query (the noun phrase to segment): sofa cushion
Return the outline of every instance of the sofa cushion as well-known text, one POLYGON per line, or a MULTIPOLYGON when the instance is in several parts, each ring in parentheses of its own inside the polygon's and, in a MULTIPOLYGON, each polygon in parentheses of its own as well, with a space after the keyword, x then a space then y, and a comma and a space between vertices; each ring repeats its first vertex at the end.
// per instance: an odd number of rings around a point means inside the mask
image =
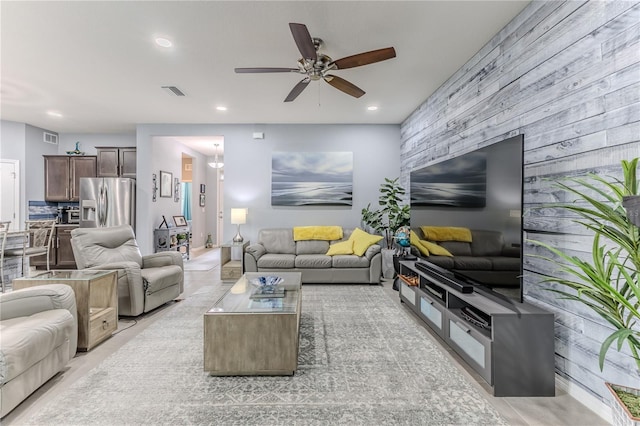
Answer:
POLYGON ((328 241, 339 240, 343 238, 342 226, 302 226, 293 228, 294 241, 311 240, 321 240, 328 241))
POLYGON ((502 233, 498 231, 478 230, 473 231, 473 240, 471 243, 471 252, 473 256, 500 256, 502 253, 504 243, 502 233))
POLYGON ((296 252, 296 244, 293 239, 293 232, 291 228, 275 228, 273 229, 264 229, 259 232, 258 240, 265 248, 268 254, 289 254, 294 255, 296 252))
POLYGON ((449 251, 452 255, 457 256, 470 256, 472 255, 471 251, 471 247, 469 243, 463 242, 449 241, 444 242, 440 242, 439 245, 449 251))
POLYGON ((342 255, 348 255, 353 254, 353 241, 347 240, 348 241, 343 241, 331 244, 326 254, 327 256, 342 255))
POLYGON ((428 258, 428 262, 445 269, 452 269, 454 266, 454 261, 455 257, 437 256, 431 256, 428 258))
POLYGON ((369 261, 365 256, 347 255, 339 255, 331 257, 332 261, 332 266, 335 268, 367 268, 371 265, 369 261))
POLYGON ((293 254, 281 254, 267 253, 260 258, 257 263, 258 268, 277 268, 286 269, 295 267, 295 260, 296 256, 293 254))
POLYGON ((492 269, 499 271, 519 271, 521 264, 520 258, 508 257, 501 256, 497 257, 492 256, 487 258, 492 262, 492 269))
POLYGON ((302 255, 297 255, 295 258, 295 262, 294 264, 296 268, 308 268, 313 269, 326 268, 330 268, 332 263, 331 257, 323 254, 304 254, 302 255))
POLYGON ((309 254, 325 254, 329 248, 329 241, 311 240, 309 241, 300 241, 296 242, 296 255, 309 254))
POLYGON ((472 233, 468 228, 458 227, 434 226, 421 226, 420 229, 421 229, 426 240, 437 241, 449 241, 472 242, 472 233))
POLYGON ((27 317, 18 317, 0 321, 1 346, 0 355, 0 382, 4 384, 18 376, 50 354, 56 348, 64 344, 68 344, 68 338, 75 330, 75 319, 67 309, 54 309, 36 313, 27 317))
POLYGON ((410 232, 410 244, 416 248, 422 256, 429 256, 430 254, 429 250, 424 246, 416 233, 412 230, 410 232))
POLYGON ((467 270, 492 270, 493 266, 492 261, 485 257, 465 256, 453 256, 454 269, 467 270))
POLYGON ((445 256, 452 257, 453 255, 447 250, 443 247, 434 242, 432 242, 425 240, 420 240, 419 242, 423 247, 427 249, 430 254, 435 255, 445 256))
POLYGON ((356 256, 362 256, 370 246, 382 240, 382 236, 368 234, 368 233, 356 227, 349 237, 349 241, 353 241, 353 251, 356 256))
POLYGON ((169 265, 158 267, 141 269, 140 272, 144 282, 146 293, 151 294, 171 286, 174 285, 178 285, 182 279, 183 271, 178 265, 169 265))

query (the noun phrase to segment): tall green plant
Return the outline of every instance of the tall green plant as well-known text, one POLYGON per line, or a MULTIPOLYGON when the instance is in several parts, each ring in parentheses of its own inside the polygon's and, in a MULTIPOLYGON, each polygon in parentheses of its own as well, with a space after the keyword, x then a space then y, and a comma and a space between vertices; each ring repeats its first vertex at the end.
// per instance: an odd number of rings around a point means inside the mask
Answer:
POLYGON ((558 182, 556 186, 577 196, 581 204, 563 204, 559 206, 576 214, 581 218, 573 221, 594 232, 591 260, 586 261, 538 241, 532 242, 549 250, 555 257, 532 255, 558 266, 563 277, 546 276, 543 282, 559 284, 572 290, 550 289, 564 299, 580 302, 594 311, 614 327, 615 331, 602 342, 599 358, 599 366, 602 371, 607 353, 615 341, 618 352, 627 343, 636 362, 637 368, 640 373, 640 288, 638 279, 640 268, 640 230, 629 219, 622 203, 623 197, 638 196, 639 183, 636 174, 639 158, 622 162, 624 181, 617 179, 609 180, 591 173, 585 178, 567 178, 573 185, 558 182), (595 196, 586 195, 590 190, 595 196))
POLYGON ((377 232, 384 236, 386 248, 391 249, 393 246, 393 237, 397 229, 403 226, 409 226, 410 222, 410 205, 399 205, 402 201, 401 197, 406 193, 405 189, 398 183, 399 178, 393 179, 385 178, 385 182, 380 185, 379 205, 383 208, 376 210, 371 210, 371 204, 361 210, 362 218, 362 222, 372 228, 377 232))

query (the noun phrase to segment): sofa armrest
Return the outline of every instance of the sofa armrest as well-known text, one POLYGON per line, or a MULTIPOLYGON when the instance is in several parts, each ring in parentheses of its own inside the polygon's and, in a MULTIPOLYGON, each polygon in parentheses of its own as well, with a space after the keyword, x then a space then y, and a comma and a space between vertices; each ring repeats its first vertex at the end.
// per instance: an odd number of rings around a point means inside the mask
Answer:
POLYGON ((502 256, 509 257, 520 257, 520 247, 504 246, 502 250, 502 256))
POLYGON ((377 244, 372 244, 374 245, 369 246, 364 254, 365 258, 366 257, 370 262, 374 255, 381 252, 381 246, 377 244))
POLYGON ((166 251, 142 256, 143 269, 157 267, 172 265, 176 265, 184 270, 184 266, 183 261, 182 254, 176 251, 166 251))
POLYGON ((247 247, 245 251, 246 251, 246 253, 251 255, 256 261, 260 259, 263 255, 267 253, 267 251, 265 247, 261 244, 257 243, 258 244, 253 244, 247 247))
POLYGON ((77 310, 75 294, 74 290, 69 286, 65 284, 46 284, 12 291, 12 292, 0 294, 0 320, 4 320, 13 318, 30 316, 40 312, 59 309, 67 310, 73 318, 74 322, 74 328, 69 337, 69 351, 71 359, 75 355, 77 348, 77 310))

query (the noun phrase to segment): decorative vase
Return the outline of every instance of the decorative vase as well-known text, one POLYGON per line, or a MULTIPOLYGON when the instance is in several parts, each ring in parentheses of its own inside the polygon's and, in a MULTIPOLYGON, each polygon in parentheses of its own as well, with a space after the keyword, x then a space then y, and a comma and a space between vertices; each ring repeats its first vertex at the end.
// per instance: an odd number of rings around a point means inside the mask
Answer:
POLYGON ((211 234, 208 234, 205 244, 205 248, 212 248, 213 246, 213 244, 211 234))
POLYGON ((627 407, 620 398, 616 390, 626 392, 636 396, 636 397, 640 397, 640 389, 633 388, 609 383, 605 383, 605 384, 613 396, 612 408, 613 426, 640 426, 640 418, 633 416, 627 407))
POLYGON ((625 196, 622 203, 624 208, 626 209, 627 217, 634 225, 640 227, 640 196, 625 196))
POLYGON ((395 251, 394 249, 387 249, 383 248, 381 252, 382 252, 382 270, 383 278, 387 279, 391 279, 394 277, 395 273, 394 267, 393 258, 395 251))

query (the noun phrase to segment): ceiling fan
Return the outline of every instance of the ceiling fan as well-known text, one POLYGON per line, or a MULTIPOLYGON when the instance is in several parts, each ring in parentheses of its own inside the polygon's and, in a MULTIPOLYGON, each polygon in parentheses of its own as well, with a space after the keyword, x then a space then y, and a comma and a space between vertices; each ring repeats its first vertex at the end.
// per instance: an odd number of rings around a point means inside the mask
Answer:
POLYGON ((289 93, 283 102, 290 102, 296 99, 308 85, 310 81, 316 81, 322 79, 335 88, 351 96, 358 98, 365 94, 363 90, 343 78, 330 74, 329 71, 358 67, 394 58, 396 54, 393 47, 385 48, 362 53, 335 60, 324 54, 317 52, 322 44, 322 40, 318 38, 312 38, 306 26, 299 23, 289 23, 290 29, 295 42, 302 56, 298 61, 298 68, 272 68, 268 67, 256 68, 235 68, 235 73, 272 73, 289 72, 307 75, 289 93))

